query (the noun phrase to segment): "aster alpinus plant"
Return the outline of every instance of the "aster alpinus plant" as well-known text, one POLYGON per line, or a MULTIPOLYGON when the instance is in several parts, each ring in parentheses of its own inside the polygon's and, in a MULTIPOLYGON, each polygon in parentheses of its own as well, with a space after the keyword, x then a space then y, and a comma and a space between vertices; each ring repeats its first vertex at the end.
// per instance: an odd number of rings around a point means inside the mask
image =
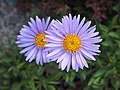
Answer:
POLYGON ((32 62, 35 58, 36 59, 36 63, 42 65, 43 61, 45 63, 52 61, 57 61, 58 64, 59 62, 59 69, 60 67, 63 71, 66 67, 67 72, 69 71, 70 67, 77 72, 79 69, 79 68, 83 69, 85 65, 88 69, 88 65, 85 59, 86 58, 90 60, 97 60, 93 57, 96 55, 98 55, 98 53, 100 53, 99 47, 101 46, 96 44, 102 41, 102 40, 99 35, 98 37, 99 32, 95 32, 96 28, 96 25, 90 27, 91 21, 89 21, 85 23, 85 17, 82 19, 80 19, 80 15, 72 17, 72 16, 70 13, 69 16, 65 15, 62 19, 62 23, 58 20, 52 20, 52 22, 50 22, 50 17, 48 18, 47 19, 45 23, 44 17, 42 20, 37 17, 36 16, 36 20, 33 20, 31 17, 31 22, 28 22, 29 26, 24 25, 22 29, 20 31, 20 35, 17 36, 17 41, 18 47, 24 47, 24 49, 19 53, 25 53, 26 59, 26 61, 32 62))

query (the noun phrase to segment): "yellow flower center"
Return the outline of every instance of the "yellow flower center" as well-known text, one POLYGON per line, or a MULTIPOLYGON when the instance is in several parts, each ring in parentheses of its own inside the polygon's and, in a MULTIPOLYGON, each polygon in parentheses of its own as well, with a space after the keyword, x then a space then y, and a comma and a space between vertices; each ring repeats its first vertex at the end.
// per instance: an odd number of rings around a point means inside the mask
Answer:
POLYGON ((64 49, 70 53, 73 53, 78 51, 82 45, 80 38, 76 35, 70 34, 71 35, 67 35, 64 39, 63 44, 64 49))
POLYGON ((44 41, 42 41, 46 38, 44 33, 42 33, 38 34, 35 38, 35 43, 38 47, 42 48, 46 47, 44 45, 48 43, 44 41))

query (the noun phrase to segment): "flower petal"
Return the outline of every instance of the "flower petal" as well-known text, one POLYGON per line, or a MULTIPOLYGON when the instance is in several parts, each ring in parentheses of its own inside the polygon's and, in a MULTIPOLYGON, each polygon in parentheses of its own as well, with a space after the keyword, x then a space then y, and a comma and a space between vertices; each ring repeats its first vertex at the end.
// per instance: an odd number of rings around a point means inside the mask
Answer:
POLYGON ((92 59, 92 60, 96 60, 92 55, 88 53, 85 49, 81 48, 80 51, 88 57, 92 59))
POLYGON ((66 51, 64 54, 63 52, 63 55, 58 58, 57 63, 61 62, 65 57, 67 55, 66 51))
POLYGON ((84 66, 83 65, 80 58, 78 53, 76 53, 76 58, 77 62, 79 65, 82 70, 84 66))

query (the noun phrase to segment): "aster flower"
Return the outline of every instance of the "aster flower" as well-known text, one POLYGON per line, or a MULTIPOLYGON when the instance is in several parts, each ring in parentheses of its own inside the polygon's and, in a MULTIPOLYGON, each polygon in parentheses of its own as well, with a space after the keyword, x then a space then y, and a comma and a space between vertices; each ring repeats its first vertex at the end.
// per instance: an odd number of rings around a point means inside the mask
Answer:
POLYGON ((28 25, 23 25, 23 27, 20 31, 20 35, 17 36, 17 42, 15 42, 19 45, 17 46, 20 47, 25 48, 19 52, 21 53, 25 53, 26 58, 27 59, 25 60, 30 62, 34 60, 32 59, 36 59, 36 63, 39 64, 41 64, 41 66, 43 62, 46 63, 50 61, 46 56, 48 53, 49 52, 45 51, 46 47, 45 49, 45 44, 47 44, 47 42, 46 41, 42 41, 46 38, 46 34, 45 31, 49 30, 53 22, 52 20, 51 24, 50 22, 50 17, 47 18, 46 23, 44 18, 41 19, 37 17, 39 16, 36 16, 36 20, 35 20, 32 18, 30 18, 30 21, 32 22, 28 22, 28 25), (50 25, 49 26, 49 22, 50 24, 50 25))
POLYGON ((94 61, 96 60, 94 56, 94 55, 98 55, 99 52, 100 54, 99 46, 100 48, 100 45, 95 45, 103 40, 98 36, 99 32, 95 32, 96 28, 96 26, 95 25, 91 27, 90 28, 91 21, 89 21, 85 23, 85 16, 84 18, 80 20, 80 15, 76 16, 78 17, 74 16, 73 19, 70 13, 69 16, 63 16, 62 21, 61 23, 58 19, 53 25, 52 30, 48 31, 44 31, 47 33, 45 41, 49 42, 44 46, 51 48, 49 49, 53 50, 46 56, 52 59, 57 61, 58 64, 59 62, 59 69, 60 67, 63 71, 66 67, 66 69, 68 72, 70 68, 72 65, 72 69, 78 71, 79 68, 83 69, 84 66, 88 68, 88 65, 85 59, 94 60, 94 61))

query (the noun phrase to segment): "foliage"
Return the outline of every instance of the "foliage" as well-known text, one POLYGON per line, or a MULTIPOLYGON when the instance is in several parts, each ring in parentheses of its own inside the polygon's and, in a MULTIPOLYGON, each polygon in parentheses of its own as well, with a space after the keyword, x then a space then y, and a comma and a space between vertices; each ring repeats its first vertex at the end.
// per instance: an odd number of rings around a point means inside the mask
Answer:
MULTIPOLYGON (((10 48, 7 50, 0 52, 0 90, 119 90, 120 88, 120 20, 120 14, 119 10, 120 8, 120 4, 111 0, 110 0, 113 4, 115 6, 111 7, 110 6, 112 14, 109 17, 108 13, 104 12, 107 18, 106 19, 100 18, 100 21, 96 19, 94 19, 94 21, 97 26, 97 31, 99 31, 101 36, 103 39, 102 43, 100 43, 101 45, 101 54, 98 56, 96 56, 96 62, 94 62, 87 60, 89 64, 89 68, 88 69, 80 70, 77 72, 70 70, 70 72, 62 71, 58 69, 58 65, 54 62, 52 62, 49 64, 44 64, 43 66, 37 65, 36 65, 35 61, 31 62, 32 63, 25 62, 25 58, 23 55, 19 54, 20 49, 18 48, 16 44, 10 42, 10 48)), ((37 15, 41 16, 45 14, 46 15, 50 15, 53 17, 58 18, 60 19, 64 14, 68 13, 68 8, 66 11, 66 8, 62 8, 59 4, 64 5, 64 4, 63 0, 60 3, 54 2, 58 4, 57 5, 54 7, 61 8, 59 12, 58 14, 55 13, 56 9, 54 12, 48 11, 46 11, 48 12, 43 14, 41 8, 40 11, 36 8, 32 8, 32 12, 31 14, 33 18, 37 15)), ((68 4, 69 8, 72 13, 73 14, 77 14, 74 12, 80 13, 86 16, 90 15, 89 17, 95 16, 94 15, 94 13, 86 12, 84 11, 86 8, 84 5, 80 7, 84 8, 84 10, 82 11, 78 11, 81 10, 77 5, 76 3, 74 4, 71 0, 71 4, 70 2, 66 2, 64 3, 68 4)), ((77 0, 76 2, 82 4, 83 0, 79 1, 77 0)), ((90 0, 95 3, 95 2, 99 0, 90 0)), ((47 0, 46 4, 49 5, 50 0, 49 3, 47 0)), ((52 9, 49 6, 50 10, 52 9)), ((105 5, 102 6, 106 7, 105 5)), ((35 0, 38 1, 40 0, 35 0)))

